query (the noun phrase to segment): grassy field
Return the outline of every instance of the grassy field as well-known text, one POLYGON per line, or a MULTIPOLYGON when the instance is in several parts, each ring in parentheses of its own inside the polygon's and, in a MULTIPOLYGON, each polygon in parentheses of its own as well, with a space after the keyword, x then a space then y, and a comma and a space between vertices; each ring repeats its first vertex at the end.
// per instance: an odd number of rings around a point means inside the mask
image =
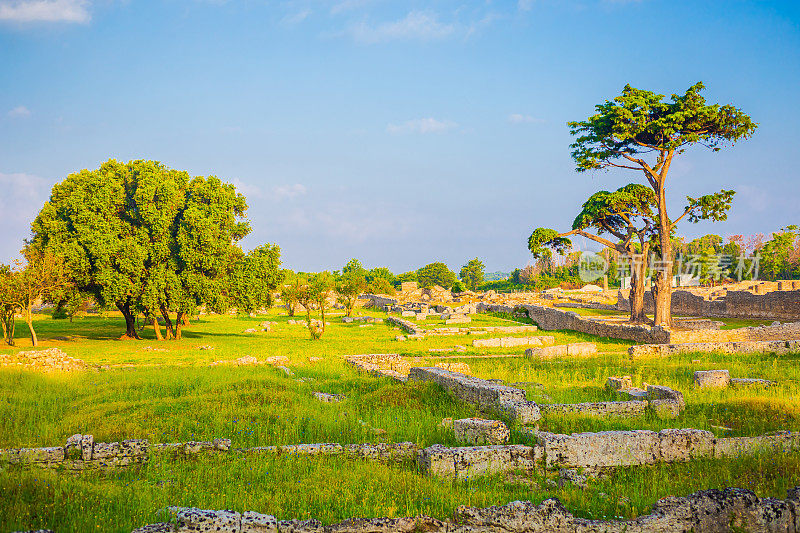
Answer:
MULTIPOLYGON (((87 317, 71 323, 40 315, 35 323, 44 347, 55 347, 100 368, 84 372, 42 374, 0 368, 0 448, 61 445, 73 433, 92 433, 98 442, 145 437, 156 443, 231 437, 234 447, 321 442, 414 442, 422 447, 433 444, 457 445, 451 432, 439 426, 442 418, 476 416, 480 413, 430 384, 404 384, 359 373, 343 361, 344 354, 397 353, 429 366, 445 355, 468 364, 474 375, 520 384, 537 403, 595 401, 617 399, 602 388, 607 376, 629 374, 634 382, 666 385, 685 392, 687 409, 677 421, 652 418, 619 420, 584 417, 547 417, 540 422, 543 429, 561 432, 678 427, 706 428, 720 435, 757 435, 774 430, 800 430, 800 356, 691 354, 662 359, 629 361, 626 351, 629 343, 568 332, 541 332, 555 337, 558 343, 589 340, 598 341, 599 356, 578 360, 530 360, 523 357, 482 359, 471 355, 521 353, 522 349, 473 349, 471 335, 429 337, 422 341, 395 342, 400 331, 381 324, 366 327, 340 323, 340 315, 330 317, 331 326, 320 341, 311 341, 304 326, 287 324, 287 317, 275 310, 260 318, 211 316, 193 320, 181 341, 156 342, 148 328, 142 341, 116 341, 124 330, 120 317, 87 317), (716 391, 696 390, 691 380, 694 369, 729 368, 733 377, 757 377, 778 381, 777 388, 716 391), (231 360, 247 355, 262 359, 282 354, 294 377, 272 366, 208 366, 212 361, 231 360), (311 398, 314 390, 346 395, 342 403, 326 405, 311 398), (243 334, 266 319, 279 322, 270 333, 243 334), (429 349, 451 348, 464 345, 467 352, 431 353, 429 349)), ((460 484, 422 476, 414 464, 387 466, 339 458, 238 457, 234 454, 190 460, 161 460, 126 470, 73 474, 0 467, 0 531, 44 527, 65 531, 113 530, 122 532, 159 519, 159 510, 170 504, 219 509, 256 510, 287 518, 318 518, 328 523, 354 516, 403 516, 424 513, 444 519, 459 505, 494 505, 522 498, 537 501, 557 495, 574 513, 588 517, 629 517, 646 512, 659 497, 713 487, 738 486, 754 490, 761 496, 783 497, 788 487, 800 484, 799 454, 695 462, 688 464, 624 469, 592 483, 585 491, 572 486, 554 487, 544 479, 487 477, 460 484)), ((478 315, 469 326, 514 324, 507 317, 478 315)), ((511 442, 530 443, 529 435, 513 430, 511 442)), ((1 354, 30 349, 22 339, 16 348, 0 349, 1 354)), ((444 326, 431 320, 426 327, 444 326)), ((17 336, 27 333, 21 323, 17 336)))

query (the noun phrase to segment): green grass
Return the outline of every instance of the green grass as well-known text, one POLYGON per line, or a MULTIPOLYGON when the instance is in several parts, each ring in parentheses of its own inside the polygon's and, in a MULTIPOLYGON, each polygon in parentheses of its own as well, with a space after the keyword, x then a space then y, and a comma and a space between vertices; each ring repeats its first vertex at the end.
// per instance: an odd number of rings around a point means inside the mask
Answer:
MULTIPOLYGON (((479 359, 470 355, 522 353, 523 349, 473 349, 471 335, 429 337, 422 341, 395 342, 400 330, 379 324, 369 327, 342 323, 336 315, 321 341, 311 341, 305 327, 287 324, 287 317, 274 310, 267 316, 252 318, 211 316, 192 321, 181 341, 155 342, 148 327, 141 342, 116 340, 123 331, 120 317, 87 317, 71 323, 38 316, 36 324, 43 348, 53 346, 102 369, 83 372, 46 374, 0 368, 0 448, 61 445, 73 433, 92 433, 98 442, 145 437, 156 443, 230 437, 235 448, 293 443, 411 441, 423 447, 433 444, 457 445, 451 432, 439 426, 442 418, 480 416, 473 406, 463 404, 432 384, 404 383, 360 373, 343 361, 344 354, 395 353, 417 359, 416 365, 433 365, 442 355, 456 355, 479 377, 526 383, 527 397, 540 403, 567 403, 618 399, 602 387, 608 375, 631 375, 635 385, 662 384, 684 391, 688 407, 680 419, 604 419, 589 417, 545 417, 541 429, 560 432, 689 427, 712 430, 719 435, 757 435, 774 430, 800 430, 800 356, 689 354, 660 359, 630 361, 626 353, 629 342, 596 338, 573 332, 536 332, 554 336, 559 343, 591 340, 599 345, 599 356, 576 360, 533 360, 522 357, 479 359), (727 368, 733 377, 756 377, 778 381, 778 387, 719 391, 697 390, 692 383, 693 370, 727 368), (284 355, 295 375, 290 377, 272 366, 208 366, 211 361, 234 360, 247 354, 259 358, 284 355), (314 390, 346 395, 342 403, 326 405, 311 398, 314 390), (279 322, 271 333, 241 333, 267 319, 279 322), (465 353, 430 353, 429 348, 450 348, 465 345, 465 353)), ((65 531, 108 529, 123 531, 159 519, 158 510, 168 505, 189 505, 218 509, 256 510, 287 518, 318 518, 328 523, 354 516, 404 516, 424 513, 444 519, 460 504, 481 506, 558 496, 571 511, 590 518, 644 514, 659 497, 712 487, 739 486, 755 490, 761 496, 783 497, 787 487, 800 484, 800 456, 791 454, 623 469, 582 491, 573 487, 553 488, 535 476, 526 483, 502 483, 492 476, 459 484, 422 476, 413 464, 386 466, 341 458, 236 457, 232 455, 191 460, 161 460, 126 470, 72 474, 8 467, 0 472, 0 531, 46 526, 65 531)), ((468 326, 513 324, 506 315, 480 315, 468 326)), ((3 354, 29 349, 24 323, 18 325, 19 347, 0 349, 3 354)), ((514 428, 512 443, 530 443, 532 437, 514 428)), ((385 313, 363 311, 381 318, 385 313)))

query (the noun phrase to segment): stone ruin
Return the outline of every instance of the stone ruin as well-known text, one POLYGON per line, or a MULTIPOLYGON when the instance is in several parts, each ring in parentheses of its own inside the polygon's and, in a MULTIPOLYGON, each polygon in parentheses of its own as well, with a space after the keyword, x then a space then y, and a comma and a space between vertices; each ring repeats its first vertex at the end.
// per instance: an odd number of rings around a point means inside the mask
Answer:
POLYGON ((51 348, 42 350, 20 351, 15 354, 0 354, 0 367, 14 367, 27 370, 32 370, 46 372, 63 371, 61 372, 81 371, 90 368, 84 361, 69 356, 64 352, 58 348, 51 348))
POLYGON ((627 520, 594 520, 574 517, 556 498, 546 499, 539 505, 526 501, 514 501, 502 506, 482 508, 459 506, 449 520, 442 521, 428 516, 397 518, 354 518, 326 527, 316 520, 279 520, 273 516, 253 512, 213 511, 190 508, 170 507, 173 522, 153 524, 137 529, 131 533, 187 533, 192 532, 257 533, 414 533, 423 531, 431 533, 597 533, 723 533, 734 529, 758 533, 794 533, 800 530, 800 486, 789 490, 785 500, 758 497, 750 490, 734 488, 703 490, 684 497, 671 496, 657 501, 650 514, 627 520))

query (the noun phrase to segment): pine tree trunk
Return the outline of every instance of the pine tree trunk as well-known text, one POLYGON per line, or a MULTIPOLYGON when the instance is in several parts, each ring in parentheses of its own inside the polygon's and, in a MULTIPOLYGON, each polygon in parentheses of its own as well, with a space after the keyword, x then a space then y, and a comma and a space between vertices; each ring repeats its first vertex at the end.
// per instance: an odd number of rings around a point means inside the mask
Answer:
MULTIPOLYGON (((644 308, 645 286, 645 280, 647 269, 649 245, 645 244, 642 250, 642 259, 639 261, 632 261, 631 276, 630 305, 630 322, 640 324, 645 323, 648 321, 644 308)), ((633 248, 629 253, 633 257, 633 248)))
POLYGON ((662 183, 658 191, 659 236, 660 240, 660 255, 661 263, 656 270, 654 290, 654 321, 656 326, 671 327, 671 290, 672 268, 672 254, 670 236, 670 222, 666 210, 665 190, 662 183))

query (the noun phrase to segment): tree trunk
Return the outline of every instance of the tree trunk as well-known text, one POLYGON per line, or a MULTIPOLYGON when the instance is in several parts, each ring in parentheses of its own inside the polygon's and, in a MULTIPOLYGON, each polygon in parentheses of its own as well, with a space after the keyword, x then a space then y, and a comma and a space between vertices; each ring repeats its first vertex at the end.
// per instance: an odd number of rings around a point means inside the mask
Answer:
POLYGON ((640 324, 649 322, 644 309, 645 285, 645 281, 648 265, 649 243, 644 243, 642 249, 641 260, 635 261, 635 250, 631 247, 628 253, 632 258, 631 263, 630 316, 630 322, 640 324))
POLYGON ((170 318, 168 310, 162 305, 160 309, 165 322, 166 336, 167 340, 175 338, 175 333, 172 322, 170 318))
POLYGON ((655 325, 665 327, 671 327, 671 291, 672 269, 672 254, 670 237, 671 233, 670 222, 667 215, 665 193, 662 181, 657 192, 658 196, 658 204, 660 251, 660 264, 656 270, 654 290, 654 317, 655 325))
POLYGON ((151 315, 151 318, 152 324, 154 328, 156 339, 160 341, 163 341, 164 339, 161 332, 157 317, 155 315, 151 315))
POLYGON ((189 313, 182 313, 182 319, 181 321, 182 325, 187 327, 190 326, 189 315, 189 313))
POLYGON ((178 311, 176 317, 175 336, 175 340, 180 340, 182 337, 182 329, 184 322, 185 313, 178 311))
POLYGON ((25 310, 25 316, 26 324, 28 325, 32 343, 32 347, 37 347, 39 343, 37 335, 33 326, 33 320, 32 303, 29 302, 25 310))
POLYGON ((8 346, 14 346, 15 320, 14 314, 13 310, 9 311, 3 310, 2 323, 3 332, 4 336, 4 340, 8 346))
POLYGON ((140 338, 136 329, 136 324, 135 315, 131 310, 129 301, 123 304, 119 303, 115 304, 123 315, 126 323, 126 333, 123 338, 140 340, 140 338))
POLYGON ((321 311, 322 331, 325 332, 325 302, 323 301, 321 306, 320 307, 321 311))

